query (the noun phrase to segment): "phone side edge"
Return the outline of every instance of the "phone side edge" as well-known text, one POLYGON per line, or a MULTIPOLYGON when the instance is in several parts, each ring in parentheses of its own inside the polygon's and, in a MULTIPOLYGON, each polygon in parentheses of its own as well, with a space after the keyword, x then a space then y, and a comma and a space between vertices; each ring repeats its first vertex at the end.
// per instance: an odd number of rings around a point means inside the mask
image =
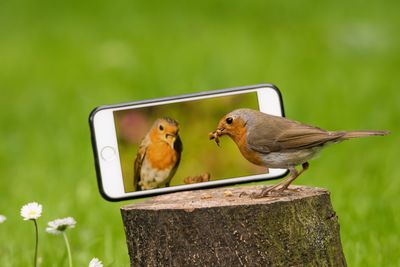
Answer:
POLYGON ((119 198, 115 198, 111 197, 105 192, 102 180, 101 172, 100 168, 99 155, 97 148, 96 135, 95 136, 94 123, 94 118, 97 112, 108 108, 109 106, 105 105, 103 106, 99 106, 95 108, 90 112, 88 122, 89 120, 90 134, 90 135, 94 160, 96 174, 97 184, 98 189, 102 197, 107 200, 111 202, 117 202, 123 200, 119 198))
POLYGON ((282 115, 282 117, 286 117, 285 112, 285 111, 283 103, 283 97, 281 92, 278 87, 273 84, 264 84, 264 85, 269 87, 274 90, 275 90, 278 96, 280 104, 282 115))

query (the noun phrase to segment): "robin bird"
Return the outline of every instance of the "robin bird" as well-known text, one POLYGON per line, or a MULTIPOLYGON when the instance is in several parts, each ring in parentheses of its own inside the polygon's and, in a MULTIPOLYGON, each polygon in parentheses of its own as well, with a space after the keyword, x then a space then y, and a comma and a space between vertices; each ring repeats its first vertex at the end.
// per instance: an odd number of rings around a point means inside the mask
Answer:
POLYGON ((183 148, 179 133, 179 126, 178 122, 170 118, 167 117, 163 118, 157 119, 141 142, 134 164, 134 188, 138 191, 152 189, 163 186, 169 187, 169 184, 179 165, 183 148))
POLYGON ((264 197, 274 191, 281 192, 287 189, 290 184, 309 167, 308 161, 314 157, 320 150, 329 144, 336 143, 349 139, 370 136, 379 136, 388 134, 388 131, 328 131, 315 127, 281 117, 266 114, 255 110, 247 109, 237 109, 224 116, 219 122, 216 130, 208 135, 211 141, 213 138, 219 146, 219 136, 227 135, 236 143, 241 153, 247 160, 256 165, 274 168, 281 168, 289 170, 289 176, 279 183, 271 187, 264 187, 260 194, 255 196, 264 197), (302 164, 302 168, 299 172, 295 167, 302 164))

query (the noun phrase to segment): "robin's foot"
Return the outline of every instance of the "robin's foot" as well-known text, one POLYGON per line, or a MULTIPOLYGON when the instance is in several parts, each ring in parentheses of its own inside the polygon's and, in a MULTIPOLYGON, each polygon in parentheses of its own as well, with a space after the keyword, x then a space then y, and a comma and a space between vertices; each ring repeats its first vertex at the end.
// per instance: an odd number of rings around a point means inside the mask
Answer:
POLYGON ((282 193, 281 192, 283 191, 278 188, 278 187, 282 185, 278 184, 270 187, 266 186, 262 189, 260 193, 253 193, 251 194, 251 198, 261 198, 270 196, 276 192, 282 193))
POLYGON ((249 194, 245 192, 241 192, 239 195, 239 197, 242 197, 250 195, 249 194))
POLYGON ((308 161, 302 164, 302 169, 299 173, 294 166, 289 168, 290 174, 289 176, 282 181, 275 185, 270 187, 264 187, 260 193, 258 194, 252 194, 253 199, 254 198, 260 198, 270 196, 273 194, 276 195, 282 195, 283 191, 289 190, 288 188, 291 183, 302 173, 306 170, 307 170, 309 166, 309 165, 308 161))
POLYGON ((259 193, 255 193, 251 194, 251 198, 261 198, 270 196, 273 197, 287 195, 289 195, 294 192, 298 192, 301 190, 298 188, 290 188, 280 185, 282 184, 277 184, 277 185, 270 187, 266 187, 259 193))

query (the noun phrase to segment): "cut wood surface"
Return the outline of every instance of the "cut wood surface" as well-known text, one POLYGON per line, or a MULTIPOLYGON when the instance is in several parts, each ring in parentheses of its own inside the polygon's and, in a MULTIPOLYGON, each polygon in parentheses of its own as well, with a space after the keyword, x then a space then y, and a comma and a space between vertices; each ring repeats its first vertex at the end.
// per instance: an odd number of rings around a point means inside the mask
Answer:
POLYGON ((326 189, 301 186, 291 186, 291 190, 286 193, 258 199, 250 198, 251 194, 261 191, 262 186, 241 186, 243 187, 220 188, 181 192, 154 197, 143 202, 122 207, 121 210, 124 223, 131 266, 347 266, 341 245, 338 220, 331 204, 329 193, 326 189))

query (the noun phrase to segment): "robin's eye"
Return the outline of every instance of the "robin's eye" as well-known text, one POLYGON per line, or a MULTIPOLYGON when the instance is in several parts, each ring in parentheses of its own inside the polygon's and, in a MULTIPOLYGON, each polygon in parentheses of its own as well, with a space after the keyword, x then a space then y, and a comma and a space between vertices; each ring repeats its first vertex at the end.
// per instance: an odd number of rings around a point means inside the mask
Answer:
POLYGON ((228 124, 232 124, 233 120, 233 118, 232 117, 228 117, 226 120, 227 125, 228 124))
POLYGON ((161 125, 159 125, 159 130, 162 131, 164 130, 164 127, 161 125))

